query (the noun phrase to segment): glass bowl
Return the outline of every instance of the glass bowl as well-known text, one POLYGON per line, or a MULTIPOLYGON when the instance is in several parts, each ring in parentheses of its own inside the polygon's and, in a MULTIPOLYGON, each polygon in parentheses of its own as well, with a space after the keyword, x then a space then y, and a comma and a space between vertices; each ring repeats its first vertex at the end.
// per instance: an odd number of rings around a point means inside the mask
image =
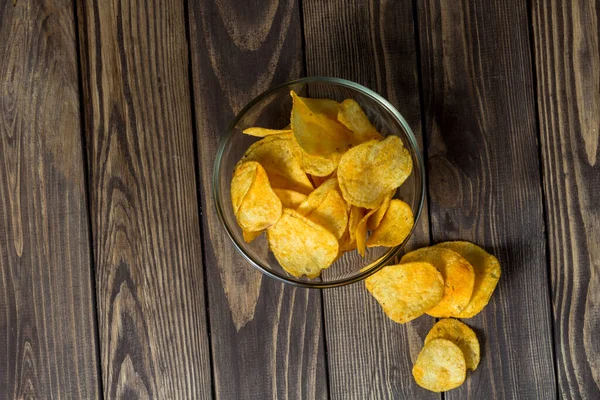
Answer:
POLYGON ((245 242, 233 212, 230 196, 230 186, 234 168, 250 145, 260 139, 241 133, 248 127, 257 126, 275 129, 281 129, 289 124, 292 105, 291 89, 303 97, 328 98, 339 102, 351 97, 359 103, 375 127, 385 136, 393 134, 399 136, 413 158, 413 170, 410 176, 397 191, 395 198, 401 199, 410 205, 413 212, 416 226, 421 212, 424 199, 425 177, 422 157, 416 140, 408 124, 399 112, 385 99, 371 90, 356 83, 342 79, 325 77, 309 77, 292 81, 265 92, 254 99, 244 107, 231 124, 221 144, 216 157, 213 178, 213 193, 217 212, 228 235, 236 248, 250 264, 267 275, 286 283, 309 288, 327 288, 340 286, 360 281, 382 268, 398 254, 414 232, 414 226, 404 243, 393 248, 379 247, 368 248, 364 258, 355 251, 346 253, 328 268, 324 270, 319 278, 311 279, 304 277, 297 278, 287 273, 280 265, 269 248, 265 233, 250 243, 245 242))

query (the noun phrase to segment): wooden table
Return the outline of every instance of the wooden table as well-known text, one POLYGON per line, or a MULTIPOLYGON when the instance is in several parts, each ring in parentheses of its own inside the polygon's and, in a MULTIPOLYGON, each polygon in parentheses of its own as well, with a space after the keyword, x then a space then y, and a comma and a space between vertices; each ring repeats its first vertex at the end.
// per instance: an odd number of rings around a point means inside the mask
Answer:
POLYGON ((0 5, 0 398, 205 398, 232 399, 301 398, 370 399, 380 398, 471 399, 596 399, 600 398, 600 85, 599 4, 591 0, 533 0, 261 1, 205 0, 139 1, 1 0, 0 5), (293 288, 262 276, 235 253, 216 216, 211 194, 211 175, 216 148, 230 119, 253 97, 271 87, 303 75, 328 75, 354 80, 385 96, 404 114, 419 139, 428 163, 428 204, 410 248, 449 239, 473 240, 498 256, 504 269, 500 284, 485 311, 469 321, 482 341, 483 361, 462 387, 441 396, 419 388, 411 377, 411 367, 434 320, 425 316, 403 326, 388 320, 361 284, 323 291, 293 288))

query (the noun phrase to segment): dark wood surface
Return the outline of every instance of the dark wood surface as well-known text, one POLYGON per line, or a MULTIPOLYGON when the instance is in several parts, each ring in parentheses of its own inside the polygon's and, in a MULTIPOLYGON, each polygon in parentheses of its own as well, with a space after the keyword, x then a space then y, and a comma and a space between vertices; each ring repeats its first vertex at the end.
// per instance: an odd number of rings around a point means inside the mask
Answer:
POLYGON ((600 398, 600 157, 599 146, 600 124, 600 58, 598 17, 600 5, 592 1, 533 2, 533 32, 541 142, 541 155, 544 172, 544 189, 548 235, 549 263, 552 280, 552 293, 557 372, 560 394, 562 398, 583 399, 600 398))
POLYGON ((91 270, 89 230, 86 201, 85 174, 82 151, 75 15, 71 2, 64 0, 46 0, 33 2, 0 2, 0 398, 56 398, 65 393, 74 398, 97 398, 100 393, 93 287, 91 270))
POLYGON ((596 398, 600 396, 600 245, 600 153, 600 63, 598 5, 590 0, 533 2, 472 0, 270 1, 197 0, 88 2, 14 0, 0 2, 0 398, 335 398, 507 398, 596 398), (440 396, 416 386, 410 372, 433 318, 425 317, 401 326, 388 320, 361 284, 323 291, 294 288, 260 275, 237 254, 214 213, 211 184, 215 151, 228 124, 247 102, 266 89, 302 75, 330 75, 357 81, 387 98, 406 116, 428 160, 428 203, 409 248, 449 239, 473 240, 498 256, 503 267, 503 277, 487 309, 466 323, 474 327, 482 343, 482 363, 460 388, 440 396))
POLYGON ((211 377, 198 206, 195 175, 191 103, 188 76, 188 58, 183 1, 149 2, 120 1, 116 3, 81 2, 79 9, 86 141, 89 170, 90 218, 92 222, 98 305, 98 319, 104 398, 206 398, 211 396, 211 377))

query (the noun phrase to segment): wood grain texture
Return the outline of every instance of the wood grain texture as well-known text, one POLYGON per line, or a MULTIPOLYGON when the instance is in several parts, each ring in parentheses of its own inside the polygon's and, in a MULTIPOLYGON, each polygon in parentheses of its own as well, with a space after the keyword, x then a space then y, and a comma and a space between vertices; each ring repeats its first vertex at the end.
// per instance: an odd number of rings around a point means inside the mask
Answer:
POLYGON ((466 322, 475 329, 482 344, 482 363, 460 388, 447 393, 446 398, 490 398, 549 399, 557 396, 553 360, 551 324, 541 186, 535 120, 533 81, 526 3, 518 1, 465 0, 460 2, 419 0, 418 13, 429 164, 429 186, 433 241, 460 239, 476 242, 498 257, 503 269, 502 278, 489 304, 482 313, 466 322))
POLYGON ((600 125, 600 58, 599 35, 600 6, 598 2, 585 0, 548 2, 535 0, 532 12, 537 80, 538 106, 541 137, 544 185, 549 243, 558 381, 561 397, 567 399, 600 399, 600 162, 599 147, 600 125))
POLYGON ((222 227, 214 207, 211 185, 215 153, 229 123, 247 102, 268 88, 299 76, 302 70, 302 54, 298 4, 295 0, 252 2, 241 7, 235 1, 193 1, 189 0, 191 45, 198 140, 199 166, 202 184, 203 234, 207 270, 214 371, 215 393, 218 399, 292 398, 327 398, 327 386, 321 317, 321 301, 319 292, 290 287, 263 276, 238 255, 222 227))
POLYGON ((55 398, 67 393, 74 398, 98 398, 100 394, 91 266, 90 261, 87 212, 81 139, 80 111, 74 13, 73 2, 60 0, 30 1, 24 0, 14 4, 10 1, 0 2, 0 398, 55 398))
POLYGON ((199 226, 194 167, 193 136, 188 73, 188 55, 183 1, 159 1, 141 2, 121 0, 112 2, 78 2, 82 59, 92 221, 94 241, 104 395, 108 398, 209 398, 211 394, 211 376, 199 226))
MULTIPOLYGON (((392 102, 408 121, 422 147, 416 44, 414 33, 412 1, 327 1, 305 0, 303 3, 307 75, 333 76, 349 79, 373 89, 392 102)), ((411 374, 412 366, 423 344, 423 338, 436 320, 426 316, 404 325, 397 324, 387 318, 377 303, 368 293, 362 282, 350 286, 323 291, 329 367, 331 397, 336 399, 399 398, 441 398, 438 394, 428 392, 416 385, 411 374)), ((421 247, 429 244, 428 212, 425 206, 416 232, 407 248, 421 247)))

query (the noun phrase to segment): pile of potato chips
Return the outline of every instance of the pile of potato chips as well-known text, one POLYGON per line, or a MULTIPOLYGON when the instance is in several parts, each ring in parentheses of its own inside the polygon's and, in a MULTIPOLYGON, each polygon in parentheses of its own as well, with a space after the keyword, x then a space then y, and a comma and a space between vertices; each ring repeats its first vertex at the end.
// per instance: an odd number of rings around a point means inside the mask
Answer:
POLYGON ((391 247, 399 245, 407 238, 414 224, 414 216, 409 205, 394 197, 396 190, 412 173, 412 158, 399 137, 392 135, 384 138, 371 123, 356 101, 349 99, 339 103, 332 100, 304 98, 292 91, 293 105, 289 126, 281 130, 253 127, 244 130, 245 134, 263 138, 250 146, 236 166, 231 183, 231 197, 234 213, 246 241, 250 242, 266 230, 270 248, 284 270, 295 277, 316 278, 345 252, 356 249, 363 257, 367 247, 382 246, 391 247))
MULTIPOLYGON (((488 303, 501 275, 500 264, 496 258, 475 244, 463 241, 451 241, 442 243, 410 252, 401 258, 400 264, 387 266, 365 280, 366 288, 380 304, 388 317, 397 323, 405 323, 425 314, 438 318, 471 318, 480 312, 488 303)), ((445 319, 438 322, 425 339, 425 344, 413 368, 413 375, 417 383, 424 388, 437 392, 449 390, 458 387, 465 381, 466 369, 475 370, 479 362, 479 343, 475 334, 468 326, 455 319, 445 319)))

